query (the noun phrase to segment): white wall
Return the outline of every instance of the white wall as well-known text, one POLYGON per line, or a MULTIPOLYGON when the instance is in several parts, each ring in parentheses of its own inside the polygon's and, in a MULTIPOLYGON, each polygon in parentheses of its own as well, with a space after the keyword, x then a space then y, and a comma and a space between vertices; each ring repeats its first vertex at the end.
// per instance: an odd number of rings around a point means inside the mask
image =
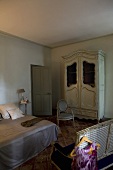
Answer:
MULTIPOLYGON (((31 72, 30 68, 31 64, 45 66, 50 66, 51 64, 51 52, 49 48, 41 46, 31 42, 27 41, 14 37, 0 33, 0 104, 2 104, 10 102, 18 103, 18 98, 17 89, 24 88, 25 90, 25 94, 23 95, 27 96, 30 101, 31 101, 31 72)), ((29 104, 28 109, 28 113, 31 114, 31 104, 29 104)))
POLYGON ((101 49, 102 50, 106 53, 105 62, 105 79, 106 77, 105 84, 105 116, 113 118, 113 35, 109 35, 111 36, 107 36, 90 40, 77 43, 59 47, 52 49, 52 62, 53 68, 52 66, 53 71, 52 80, 52 84, 53 90, 52 88, 53 98, 53 106, 55 109, 57 101, 61 98, 62 98, 63 90, 62 81, 63 77, 64 76, 59 73, 62 73, 61 68, 62 70, 61 60, 61 56, 67 55, 68 54, 74 51, 82 49, 83 50, 97 50, 101 49))

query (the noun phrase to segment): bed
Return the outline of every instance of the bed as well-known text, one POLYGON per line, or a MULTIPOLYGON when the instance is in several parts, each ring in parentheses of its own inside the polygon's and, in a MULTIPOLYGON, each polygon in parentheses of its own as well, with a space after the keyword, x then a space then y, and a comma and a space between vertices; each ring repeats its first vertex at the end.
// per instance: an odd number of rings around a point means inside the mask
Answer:
POLYGON ((51 144, 51 142, 56 141, 57 139, 58 133, 58 129, 57 125, 47 120, 41 120, 37 123, 32 126, 28 127, 24 127, 20 124, 23 122, 25 122, 34 118, 36 118, 33 116, 28 115, 13 119, 11 117, 7 119, 2 119, 0 122, 0 169, 3 170, 10 170, 14 169, 20 165, 33 157, 38 154, 51 144))

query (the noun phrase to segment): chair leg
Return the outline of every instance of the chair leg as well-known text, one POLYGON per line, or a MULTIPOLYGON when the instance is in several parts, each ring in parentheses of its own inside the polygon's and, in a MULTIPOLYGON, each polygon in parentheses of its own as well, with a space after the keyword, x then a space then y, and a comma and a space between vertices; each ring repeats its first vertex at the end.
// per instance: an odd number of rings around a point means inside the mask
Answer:
POLYGON ((75 126, 74 117, 73 119, 73 126, 75 126))
POLYGON ((57 118, 57 124, 59 127, 59 120, 57 118))

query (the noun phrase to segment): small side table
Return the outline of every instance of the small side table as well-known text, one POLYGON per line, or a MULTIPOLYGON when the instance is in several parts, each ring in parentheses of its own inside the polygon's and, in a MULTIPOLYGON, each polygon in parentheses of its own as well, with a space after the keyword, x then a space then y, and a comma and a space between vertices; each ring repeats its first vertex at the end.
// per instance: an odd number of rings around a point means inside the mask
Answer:
POLYGON ((19 102, 19 106, 22 105, 24 105, 25 110, 24 113, 27 114, 27 105, 29 104, 29 100, 28 102, 24 101, 23 102, 19 102))

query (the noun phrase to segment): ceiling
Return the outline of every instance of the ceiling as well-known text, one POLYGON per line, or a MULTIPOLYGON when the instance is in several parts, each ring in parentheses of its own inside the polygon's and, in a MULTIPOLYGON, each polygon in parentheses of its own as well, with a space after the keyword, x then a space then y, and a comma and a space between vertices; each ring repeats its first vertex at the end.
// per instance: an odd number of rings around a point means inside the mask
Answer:
POLYGON ((113 34, 113 0, 0 0, 0 28, 1 32, 7 33, 18 37, 26 39, 45 46, 51 47, 55 47, 68 44, 103 36, 113 34))

